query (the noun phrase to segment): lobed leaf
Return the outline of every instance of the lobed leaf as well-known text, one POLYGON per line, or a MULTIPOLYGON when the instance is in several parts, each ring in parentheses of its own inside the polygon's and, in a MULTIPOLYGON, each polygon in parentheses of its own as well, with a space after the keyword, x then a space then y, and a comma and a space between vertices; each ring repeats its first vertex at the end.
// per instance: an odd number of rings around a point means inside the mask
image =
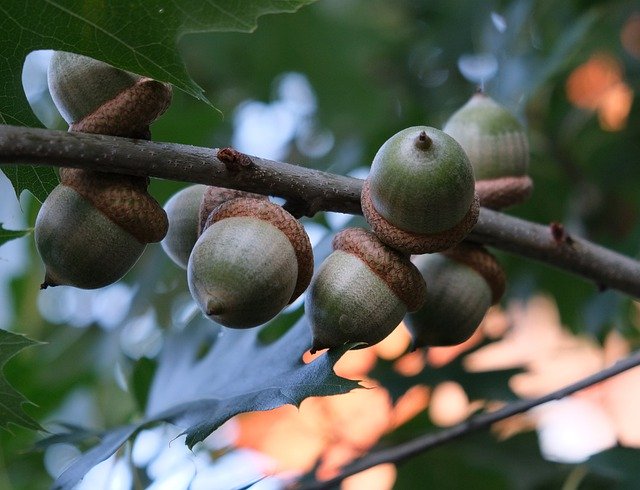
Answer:
POLYGON ((184 429, 187 444, 190 448, 204 439, 231 417, 243 412, 272 409, 285 404, 299 405, 305 398, 346 393, 360 386, 358 382, 341 378, 333 372, 333 366, 351 345, 328 351, 307 365, 302 361, 302 354, 311 347, 311 332, 304 316, 278 340, 266 345, 260 339, 260 331, 268 326, 246 330, 224 329, 220 331, 207 318, 199 317, 185 329, 166 337, 146 403, 145 417, 136 425, 116 428, 105 433, 99 443, 68 467, 55 483, 55 489, 70 490, 92 467, 105 460, 141 428, 160 422, 170 422, 184 429))

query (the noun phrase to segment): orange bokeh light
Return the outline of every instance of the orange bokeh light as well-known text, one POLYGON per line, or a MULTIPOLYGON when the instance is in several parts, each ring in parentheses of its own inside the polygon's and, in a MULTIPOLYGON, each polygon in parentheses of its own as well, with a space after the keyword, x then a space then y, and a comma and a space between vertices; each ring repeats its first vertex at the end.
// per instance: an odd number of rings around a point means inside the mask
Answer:
POLYGON ((342 377, 350 379, 361 379, 365 377, 375 365, 377 360, 376 354, 372 347, 367 348, 347 351, 338 361, 335 365, 334 368, 335 373, 342 377))
POLYGON ((392 489, 396 479, 397 470, 394 464, 383 464, 371 468, 365 471, 352 476, 344 480, 341 486, 341 490, 360 490, 364 489, 371 490, 385 490, 392 489))
POLYGON ((419 349, 408 353, 396 360, 394 364, 394 369, 400 374, 408 377, 417 375, 423 370, 426 365, 427 360, 425 352, 419 349))
POLYGON ((391 332, 392 333, 379 343, 372 347, 377 355, 379 357, 386 360, 392 360, 396 359, 406 352, 411 342, 411 337, 403 322, 391 332))
POLYGON ((596 53, 586 62, 576 68, 570 75, 566 83, 566 93, 570 102, 579 108, 595 111, 598 113, 600 125, 603 129, 610 131, 616 131, 624 128, 630 111, 633 99, 633 90, 624 82, 622 67, 617 58, 605 53, 596 53))
POLYGON ((481 328, 478 328, 469 339, 462 343, 457 345, 444 347, 432 347, 427 350, 427 359, 431 367, 436 368, 441 367, 452 361, 465 352, 482 342, 484 335, 481 328))
POLYGON ((411 388, 397 400, 393 410, 391 426, 397 428, 415 417, 426 409, 429 404, 430 398, 430 391, 429 387, 422 385, 416 385, 411 388))
POLYGON ((470 412, 470 402, 463 388, 459 383, 452 381, 447 381, 437 385, 432 391, 431 402, 429 406, 429 414, 434 424, 445 427, 451 426, 459 423, 465 420, 470 412))

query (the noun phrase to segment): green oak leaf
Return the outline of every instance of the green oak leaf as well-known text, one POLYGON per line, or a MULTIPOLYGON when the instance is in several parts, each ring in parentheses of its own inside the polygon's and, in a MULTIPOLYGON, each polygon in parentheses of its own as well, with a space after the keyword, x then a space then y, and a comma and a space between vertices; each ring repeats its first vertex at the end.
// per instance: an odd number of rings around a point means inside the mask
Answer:
POLYGON ((0 246, 9 241, 14 239, 19 238, 33 232, 33 229, 17 230, 8 230, 4 228, 2 223, 0 223, 0 246))
MULTIPOLYGON (((31 417, 23 411, 23 405, 30 402, 20 393, 12 387, 1 372, 0 373, 0 427, 9 431, 9 424, 12 424, 35 430, 43 430, 41 426, 31 417)), ((7 361, 23 349, 30 346, 37 344, 37 342, 31 340, 24 336, 16 334, 0 329, 0 370, 3 368, 7 361)))
MULTIPOLYGON (((23 0, 0 2, 0 71, 0 123, 35 127, 41 125, 33 113, 24 95, 21 78, 23 65, 26 55, 35 50, 50 49, 71 51, 107 62, 117 67, 166 82, 208 103, 203 91, 188 75, 177 46, 177 41, 186 33, 233 31, 251 32, 256 28, 258 17, 267 14, 292 12, 316 0, 223 0, 167 2, 163 0, 113 0, 106 2, 79 0, 23 0)), ((25 189, 31 191, 41 202, 59 181, 52 169, 44 167, 3 168, 18 195, 25 189)))
POLYGON ((33 194, 39 202, 43 202, 59 181, 56 171, 53 167, 41 166, 38 167, 34 166, 18 165, 20 166, 0 166, 0 170, 4 172, 11 182, 15 190, 16 196, 20 196, 23 190, 27 190, 33 194))

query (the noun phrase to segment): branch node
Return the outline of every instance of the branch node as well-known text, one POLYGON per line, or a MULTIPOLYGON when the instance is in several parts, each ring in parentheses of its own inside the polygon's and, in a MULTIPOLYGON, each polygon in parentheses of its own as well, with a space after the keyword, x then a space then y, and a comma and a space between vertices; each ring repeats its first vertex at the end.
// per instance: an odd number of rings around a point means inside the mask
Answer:
POLYGON ((216 156, 225 166, 228 170, 234 172, 248 168, 249 168, 255 165, 253 161, 249 156, 230 147, 226 147, 218 150, 216 156))
POLYGON ((552 222, 550 225, 551 234, 556 244, 560 245, 565 244, 570 246, 573 245, 574 241, 573 239, 566 231, 563 224, 558 222, 552 222))

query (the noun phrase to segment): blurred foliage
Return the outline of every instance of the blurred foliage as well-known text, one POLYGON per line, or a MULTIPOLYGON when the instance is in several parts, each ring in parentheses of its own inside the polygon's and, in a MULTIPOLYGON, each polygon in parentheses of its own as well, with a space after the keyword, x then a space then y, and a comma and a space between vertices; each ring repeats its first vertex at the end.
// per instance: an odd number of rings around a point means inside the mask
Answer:
POLYGON ((11 425, 28 428, 34 430, 42 430, 41 426, 23 411, 23 405, 28 401, 9 384, 2 374, 2 368, 7 361, 23 349, 37 343, 21 335, 17 335, 4 330, 0 330, 0 398, 2 401, 0 404, 0 428, 7 430, 11 429, 11 425))
POLYGON ((30 233, 32 230, 9 230, 5 229, 0 223, 0 245, 14 239, 22 237, 30 233))
MULTIPOLYGON (((414 0, 321 0, 291 15, 262 17, 255 33, 207 33, 184 35, 178 46, 189 74, 223 116, 206 104, 178 90, 169 111, 152 127, 154 140, 214 147, 229 146, 238 130, 240 110, 250 101, 260 101, 266 108, 279 102, 282 77, 291 72, 304 74, 315 96, 315 110, 309 122, 316 135, 331 132, 331 149, 314 158, 301 129, 287 141, 284 161, 344 174, 369 164, 381 143, 403 127, 424 123, 438 128, 475 91, 475 84, 460 73, 459 64, 464 55, 493 54, 498 72, 484 81, 484 91, 516 113, 528 127, 532 149, 531 174, 536 186, 532 199, 508 212, 539 223, 562 222, 570 232, 636 258, 640 241, 640 193, 640 106, 638 99, 640 62, 621 42, 621 28, 639 6, 632 0, 591 1, 511 0, 429 2, 414 0), (634 97, 625 125, 615 131, 604 130, 595 111, 577 107, 567 96, 567 81, 574 70, 602 52, 615 59, 634 97)), ((47 343, 20 353, 4 368, 7 379, 38 407, 26 410, 47 428, 76 414, 68 405, 84 399, 87 415, 75 424, 105 429, 138 421, 144 411, 159 349, 141 354, 123 347, 132 323, 152 311, 159 341, 183 328, 176 307, 187 292, 184 273, 167 260, 159 246, 153 244, 125 279, 134 294, 121 323, 106 329, 96 316, 79 328, 67 321, 49 322, 42 316, 41 266, 31 240, 23 239, 29 258, 25 270, 11 278, 9 293, 14 312, 9 329, 47 343)), ((479 434, 419 456, 399 467, 397 488, 415 488, 429 482, 440 488, 558 488, 584 470, 583 488, 637 488, 637 450, 616 448, 596 456, 579 468, 547 462, 540 457, 534 434, 524 434, 499 443, 489 434, 479 434)), ((596 286, 545 265, 499 253, 509 278, 505 302, 541 291, 555 297, 566 327, 602 339, 612 328, 621 332, 637 347, 638 327, 633 321, 631 300, 613 291, 601 292, 596 286)), ((13 435, 0 432, 0 489, 39 489, 51 484, 40 452, 27 450, 39 436, 18 428, 13 435)), ((478 397, 509 399, 508 372, 469 374, 455 363, 406 381, 381 362, 375 374, 399 396, 410 382, 430 383, 456 377, 478 397)), ((418 417, 383 441, 388 444, 434 428, 426 417, 418 417)), ((161 203, 185 184, 155 180, 149 189, 161 203)), ((39 204, 25 196, 21 201, 28 225, 33 224, 39 204)), ((314 221, 325 228, 329 220, 319 216, 314 221)))
MULTIPOLYGON (((454 380, 461 385, 469 398, 473 400, 484 399, 491 399, 509 401, 517 399, 508 385, 509 378, 520 371, 516 369, 482 372, 470 372, 464 368, 464 356, 459 356, 443 366, 436 369, 430 367, 413 376, 403 375, 394 370, 392 362, 378 362, 370 375, 388 389, 393 400, 397 399, 404 394, 413 386, 420 384, 428 386, 435 386, 446 381, 454 380)), ((483 342, 467 352, 472 353, 490 342, 483 342)))

